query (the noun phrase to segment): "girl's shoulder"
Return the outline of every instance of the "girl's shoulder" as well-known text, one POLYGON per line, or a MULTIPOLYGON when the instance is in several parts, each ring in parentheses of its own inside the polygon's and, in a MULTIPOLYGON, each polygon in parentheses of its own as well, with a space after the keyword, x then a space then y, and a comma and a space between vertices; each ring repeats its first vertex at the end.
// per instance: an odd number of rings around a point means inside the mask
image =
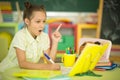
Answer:
POLYGON ((25 35, 25 28, 22 29, 17 32, 16 32, 15 36, 24 37, 25 35))

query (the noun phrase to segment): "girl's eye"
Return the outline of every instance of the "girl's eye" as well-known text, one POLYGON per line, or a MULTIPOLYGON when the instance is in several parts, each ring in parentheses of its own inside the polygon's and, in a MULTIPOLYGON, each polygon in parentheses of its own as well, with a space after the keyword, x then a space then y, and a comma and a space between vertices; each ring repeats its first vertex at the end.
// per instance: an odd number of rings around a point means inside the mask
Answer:
POLYGON ((47 22, 45 21, 44 19, 43 23, 47 22))
POLYGON ((35 21, 38 23, 40 23, 40 21, 35 21))
MULTIPOLYGON (((41 22, 43 22, 43 23, 47 22, 45 20, 41 22)), ((41 21, 37 21, 35 22, 40 23, 41 21)))

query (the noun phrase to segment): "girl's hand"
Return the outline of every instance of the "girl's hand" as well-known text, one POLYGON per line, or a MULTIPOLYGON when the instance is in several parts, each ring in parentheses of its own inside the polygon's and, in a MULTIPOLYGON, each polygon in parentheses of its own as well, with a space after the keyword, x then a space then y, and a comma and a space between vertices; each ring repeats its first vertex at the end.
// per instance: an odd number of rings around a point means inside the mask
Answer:
POLYGON ((61 38, 61 36, 60 32, 56 31, 52 33, 52 42, 57 42, 58 43, 61 38))
POLYGON ((61 38, 61 34, 60 34, 59 30, 62 24, 60 24, 56 30, 54 30, 56 31, 52 33, 52 40, 53 42, 57 42, 58 43, 61 38))
POLYGON ((61 66, 60 68, 60 65, 55 63, 56 64, 52 64, 49 66, 50 70, 60 70, 61 66))

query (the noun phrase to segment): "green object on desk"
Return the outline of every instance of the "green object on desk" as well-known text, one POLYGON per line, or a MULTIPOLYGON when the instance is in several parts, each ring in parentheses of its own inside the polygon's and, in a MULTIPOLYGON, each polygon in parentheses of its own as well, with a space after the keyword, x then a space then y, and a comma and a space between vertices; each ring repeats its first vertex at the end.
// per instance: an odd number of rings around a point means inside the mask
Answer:
POLYGON ((96 74, 92 71, 88 70, 90 71, 88 71, 84 73, 80 73, 74 75, 76 76, 91 76, 98 77, 102 77, 102 75, 96 74))
POLYGON ((46 78, 33 78, 23 77, 24 80, 49 80, 46 78))
POLYGON ((65 75, 60 75, 50 78, 33 78, 23 77, 24 80, 71 80, 71 78, 65 75))
POLYGON ((60 75, 58 76, 56 76, 49 79, 51 80, 72 80, 69 76, 65 75, 60 75))

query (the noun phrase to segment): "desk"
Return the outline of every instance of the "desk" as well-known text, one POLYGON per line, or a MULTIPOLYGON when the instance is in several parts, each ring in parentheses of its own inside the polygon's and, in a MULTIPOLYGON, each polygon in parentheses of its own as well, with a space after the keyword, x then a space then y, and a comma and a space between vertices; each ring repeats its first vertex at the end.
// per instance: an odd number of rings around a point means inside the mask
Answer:
MULTIPOLYGON (((101 76, 103 77, 98 77, 88 76, 84 76, 80 77, 76 76, 71 77, 71 80, 116 80, 120 79, 119 72, 120 74, 120 68, 115 68, 115 69, 107 71, 93 71, 97 74, 103 75, 101 76)), ((17 72, 19 72, 21 69, 17 67, 13 67, 15 68, 12 68, 8 70, 7 70, 3 73, 1 73, 2 78, 3 76, 2 80, 24 80, 21 78, 17 78, 12 76, 12 73, 17 72)))

